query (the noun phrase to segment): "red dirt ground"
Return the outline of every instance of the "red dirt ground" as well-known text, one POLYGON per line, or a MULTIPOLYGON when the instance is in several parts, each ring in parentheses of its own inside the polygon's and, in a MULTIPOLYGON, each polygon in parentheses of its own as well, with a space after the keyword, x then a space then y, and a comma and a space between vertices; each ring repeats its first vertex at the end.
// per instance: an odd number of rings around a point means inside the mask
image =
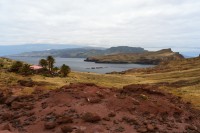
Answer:
POLYGON ((192 108, 190 103, 185 103, 179 98, 167 93, 160 91, 157 86, 147 85, 133 85, 125 86, 122 90, 118 90, 100 87, 93 84, 72 84, 68 86, 64 86, 60 89, 48 92, 45 92, 37 90, 34 94, 27 96, 21 96, 17 97, 11 96, 7 97, 2 93, 0 93, 0 133, 71 133, 120 133, 139 133, 137 132, 146 133, 200 133, 200 111, 192 108))

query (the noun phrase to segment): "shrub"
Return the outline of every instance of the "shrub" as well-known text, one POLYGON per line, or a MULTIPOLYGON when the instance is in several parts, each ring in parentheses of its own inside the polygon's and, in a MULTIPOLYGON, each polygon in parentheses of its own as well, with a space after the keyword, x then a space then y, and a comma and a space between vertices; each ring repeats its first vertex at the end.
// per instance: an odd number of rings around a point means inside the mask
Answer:
POLYGON ((4 65, 2 60, 0 60, 0 68, 3 68, 4 65))
POLYGON ((53 70, 53 72, 58 72, 59 68, 58 67, 54 67, 53 70))
POLYGON ((19 70, 22 75, 31 75, 32 74, 32 70, 30 69, 30 65, 26 64, 25 64, 19 69, 21 70, 19 70))
POLYGON ((25 80, 18 80, 18 83, 22 86, 28 87, 32 87, 36 84, 31 80, 33 79, 27 79, 25 80))
POLYGON ((23 63, 19 61, 15 61, 17 62, 14 62, 10 68, 10 72, 17 72, 18 73, 22 67, 23 65, 23 63))
POLYGON ((60 69, 61 76, 65 77, 69 74, 71 70, 70 67, 64 64, 63 64, 60 69))

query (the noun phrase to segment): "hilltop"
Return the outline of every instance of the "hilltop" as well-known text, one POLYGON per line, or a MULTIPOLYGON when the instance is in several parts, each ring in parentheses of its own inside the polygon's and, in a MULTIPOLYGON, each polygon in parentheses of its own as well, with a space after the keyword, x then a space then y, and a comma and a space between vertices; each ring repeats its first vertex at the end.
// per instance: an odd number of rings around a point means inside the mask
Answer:
POLYGON ((128 63, 145 64, 153 64, 155 65, 160 63, 161 62, 166 62, 172 60, 177 60, 185 58, 180 54, 178 52, 174 52, 170 49, 163 49, 163 50, 152 52, 134 53, 129 53, 115 54, 111 55, 99 56, 88 57, 85 61, 88 61, 98 63, 128 63))
POLYGON ((147 51, 143 49, 145 48, 136 47, 120 46, 117 47, 112 47, 107 49, 103 48, 95 48, 91 47, 81 48, 61 49, 56 49, 41 51, 36 51, 23 53, 15 55, 14 56, 31 57, 45 57, 50 55, 55 57, 72 58, 86 58, 90 56, 105 55, 111 54, 124 53, 142 53, 147 51))

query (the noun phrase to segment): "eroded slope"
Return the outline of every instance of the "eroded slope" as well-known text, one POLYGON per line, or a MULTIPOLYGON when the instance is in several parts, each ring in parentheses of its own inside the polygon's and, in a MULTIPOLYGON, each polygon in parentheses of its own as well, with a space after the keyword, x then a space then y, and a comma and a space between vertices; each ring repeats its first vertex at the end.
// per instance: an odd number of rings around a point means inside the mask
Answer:
POLYGON ((93 84, 88 84, 71 84, 56 90, 47 92, 40 90, 36 90, 32 95, 15 97, 11 96, 5 96, 5 94, 1 93, 0 98, 1 98, 0 111, 0 126, 1 132, 8 130, 13 133, 17 132, 22 133, 26 132, 29 133, 63 133, 67 132, 80 133, 115 133, 119 132, 126 133, 148 132, 150 133, 161 132, 170 133, 174 132, 179 133, 187 132, 196 133, 200 132, 200 111, 192 108, 190 103, 184 103, 180 98, 164 92, 158 89, 158 86, 146 85, 132 85, 126 86, 121 90, 100 87, 93 84))

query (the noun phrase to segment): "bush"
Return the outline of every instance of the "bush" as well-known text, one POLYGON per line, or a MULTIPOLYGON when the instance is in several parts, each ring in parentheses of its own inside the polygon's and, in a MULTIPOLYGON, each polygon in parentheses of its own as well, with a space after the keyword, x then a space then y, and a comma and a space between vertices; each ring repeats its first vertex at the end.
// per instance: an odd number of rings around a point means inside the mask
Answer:
POLYGON ((19 70, 22 75, 31 75, 33 72, 31 68, 30 70, 30 65, 26 64, 25 64, 19 69, 21 70, 19 70))
POLYGON ((61 76, 65 77, 69 74, 71 70, 70 67, 64 64, 63 64, 60 69, 61 76))
POLYGON ((36 73, 41 75, 45 77, 53 77, 52 71, 51 73, 47 68, 41 68, 43 69, 39 69, 36 73))
POLYGON ((0 68, 3 68, 4 65, 2 60, 0 60, 0 68))
POLYGON ((31 80, 33 79, 27 79, 25 80, 18 80, 18 83, 22 86, 28 87, 32 87, 36 84, 31 80))
POLYGON ((58 67, 54 67, 53 70, 53 72, 58 72, 59 70, 59 68, 58 67))
POLYGON ((22 67, 23 65, 23 63, 19 61, 15 61, 17 62, 14 62, 10 68, 10 72, 17 72, 18 73, 22 67))

